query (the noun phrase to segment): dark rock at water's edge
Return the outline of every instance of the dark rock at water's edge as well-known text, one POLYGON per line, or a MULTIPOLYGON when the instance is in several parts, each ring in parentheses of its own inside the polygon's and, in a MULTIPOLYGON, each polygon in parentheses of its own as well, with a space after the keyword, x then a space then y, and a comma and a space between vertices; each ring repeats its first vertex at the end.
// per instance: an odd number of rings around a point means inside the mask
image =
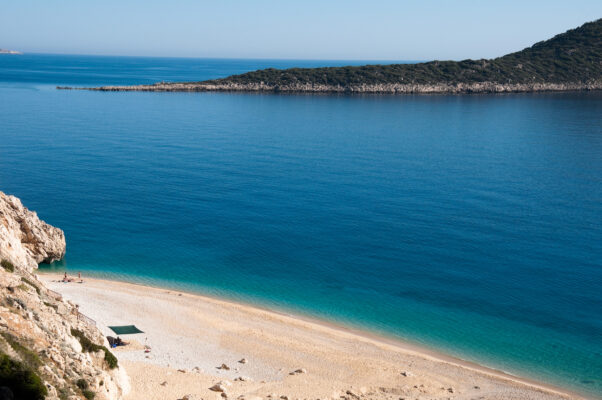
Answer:
POLYGON ((39 219, 36 213, 27 209, 17 197, 4 194, 0 190, 0 255, 3 259, 32 271, 36 269, 39 263, 49 263, 62 259, 66 250, 66 244, 64 232, 60 229, 52 226, 39 219))
MULTIPOLYGON (((602 89, 602 19, 598 19, 517 52, 493 59, 454 61, 433 61, 424 63, 314 68, 268 69, 250 72, 221 79, 196 82, 157 83, 150 85, 118 86, 107 86, 85 89, 101 91, 177 91, 188 92, 221 91, 289 93, 380 93, 399 94, 422 93, 491 93, 596 90, 602 89)), ((71 89, 66 86, 57 89, 71 89)))

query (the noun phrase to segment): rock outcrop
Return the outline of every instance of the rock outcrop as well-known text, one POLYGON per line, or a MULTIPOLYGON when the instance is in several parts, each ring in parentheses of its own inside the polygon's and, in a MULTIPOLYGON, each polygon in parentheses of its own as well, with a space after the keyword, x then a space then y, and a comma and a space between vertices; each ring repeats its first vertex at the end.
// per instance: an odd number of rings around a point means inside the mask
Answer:
POLYGON ((126 372, 117 365, 117 361, 106 347, 106 340, 92 321, 81 314, 75 304, 63 300, 60 295, 47 289, 33 272, 39 262, 48 262, 62 258, 65 252, 65 238, 62 231, 41 221, 34 212, 27 210, 18 199, 0 192, 0 323, 0 398, 64 400, 91 398, 103 400, 118 400, 127 392, 129 386, 126 372), (24 376, 27 376, 28 386, 23 386, 24 376))
POLYGON ((62 230, 52 226, 39 219, 36 213, 31 211, 24 207, 19 199, 0 192, 0 256, 8 260, 18 267, 27 269, 31 271, 36 268, 38 264, 44 262, 49 263, 53 261, 62 259, 65 254, 66 246, 65 236, 62 230))

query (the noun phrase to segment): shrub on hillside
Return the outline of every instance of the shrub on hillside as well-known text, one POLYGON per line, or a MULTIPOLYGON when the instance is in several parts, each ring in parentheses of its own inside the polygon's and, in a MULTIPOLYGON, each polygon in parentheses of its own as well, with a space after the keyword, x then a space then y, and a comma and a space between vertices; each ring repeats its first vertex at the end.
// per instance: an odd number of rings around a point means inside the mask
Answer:
POLYGON ((10 346, 16 353, 18 353, 23 363, 29 368, 36 370, 42 363, 39 357, 38 353, 30 349, 21 343, 17 337, 7 332, 0 333, 2 337, 10 346))
POLYGON ((25 283, 34 288, 38 295, 40 295, 40 288, 34 283, 30 280, 24 277, 22 277, 21 280, 25 283))
POLYGON ((88 389, 89 385, 87 381, 85 379, 81 378, 76 381, 76 386, 83 391, 83 390, 88 389))
POLYGON ((15 268, 14 266, 9 260, 3 259, 4 260, 0 261, 0 265, 7 271, 10 272, 14 272, 15 268))
POLYGON ((104 351, 104 359, 110 369, 118 368, 118 361, 116 357, 104 346, 93 343, 82 331, 72 328, 71 330, 71 334, 78 339, 82 347, 82 351, 87 352, 97 352, 101 350, 104 351))
POLYGON ((15 399, 32 400, 44 400, 47 394, 47 389, 44 385, 40 377, 31 369, 22 363, 12 359, 5 354, 0 354, 0 385, 9 388, 15 399))

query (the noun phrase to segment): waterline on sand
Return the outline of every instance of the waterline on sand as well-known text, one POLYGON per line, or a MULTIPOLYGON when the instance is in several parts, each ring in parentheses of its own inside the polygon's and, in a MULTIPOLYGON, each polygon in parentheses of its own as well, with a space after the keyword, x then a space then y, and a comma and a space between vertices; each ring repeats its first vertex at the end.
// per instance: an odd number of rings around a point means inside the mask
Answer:
MULTIPOLYGON (((81 310, 100 320, 100 328, 110 334, 106 327, 110 323, 135 323, 142 326, 150 320, 162 320, 162 312, 153 308, 144 310, 136 308, 137 296, 141 298, 146 296, 161 302, 167 301, 169 308, 175 307, 171 300, 181 301, 183 296, 200 312, 209 313, 208 307, 217 307, 237 310, 238 319, 227 322, 245 331, 252 328, 250 321, 255 321, 258 314, 270 322, 277 321, 284 326, 295 327, 301 326, 311 331, 331 335, 353 341, 359 346, 375 345, 393 353, 415 356, 446 367, 438 373, 447 373, 449 369, 462 368, 473 379, 480 380, 484 375, 498 382, 510 382, 549 394, 574 398, 581 398, 578 394, 556 386, 542 383, 539 381, 515 375, 446 354, 438 350, 414 344, 389 335, 382 335, 368 330, 302 314, 289 310, 253 303, 243 303, 238 300, 220 298, 172 286, 157 286, 158 282, 148 283, 136 283, 118 280, 86 278, 84 285, 58 283, 63 276, 43 271, 40 276, 52 289, 64 294, 66 298, 72 300, 81 305, 81 310), (110 304, 120 301, 125 302, 123 309, 112 313, 107 311, 114 307, 110 304), (105 320, 108 318, 123 318, 117 321, 105 320)), ((170 365, 173 369, 198 367, 198 359, 194 361, 188 358, 180 359, 169 356, 155 363, 165 367, 170 365)), ((265 366, 267 372, 263 379, 279 380, 279 375, 275 370, 275 365, 265 366)), ((214 349, 210 352, 214 358, 213 363, 218 363, 218 357, 236 358, 223 351, 214 349)), ((182 342, 163 331, 160 336, 166 341, 182 342)), ((183 346, 169 349, 166 353, 177 353, 190 350, 183 346)), ((193 331, 188 332, 188 339, 192 336, 206 337, 204 333, 193 331)), ((140 358, 129 358, 125 359, 134 362, 145 362, 140 358)), ((133 335, 142 337, 150 334, 147 324, 145 335, 133 335)), ((424 371, 415 371, 411 374, 422 375, 424 371)), ((405 360, 404 365, 414 365, 411 361, 405 360)), ((462 384, 462 380, 453 384, 457 387, 462 384)), ((220 329, 228 330, 224 325, 220 325, 220 329)), ((208 369, 208 365, 203 365, 203 370, 208 369)), ((152 329, 163 329, 157 325, 152 329)), ((261 329, 271 328, 262 325, 261 329)), ((345 385, 344 379, 339 385, 345 385)), ((315 370, 316 365, 309 367, 315 370)), ((236 355, 242 357, 245 353, 236 355)))

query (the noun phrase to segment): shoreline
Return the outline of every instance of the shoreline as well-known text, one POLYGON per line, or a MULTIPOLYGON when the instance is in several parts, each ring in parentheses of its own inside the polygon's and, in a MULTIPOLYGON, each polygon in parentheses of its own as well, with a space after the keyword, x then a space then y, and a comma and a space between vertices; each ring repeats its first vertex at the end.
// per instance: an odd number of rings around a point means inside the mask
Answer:
MULTIPOLYGON (((574 391, 526 377, 518 376, 508 372, 450 355, 442 351, 399 339, 382 332, 371 332, 367 329, 348 326, 342 323, 321 318, 271 308, 261 305, 245 303, 237 301, 180 289, 131 282, 112 279, 86 278, 86 283, 98 285, 111 289, 129 290, 160 293, 175 293, 179 296, 185 295, 195 301, 222 307, 227 307, 248 313, 252 315, 265 314, 270 319, 280 320, 284 324, 294 327, 305 326, 321 334, 341 336, 348 340, 352 340, 387 349, 387 351, 398 352, 414 357, 422 358, 434 363, 443 364, 456 368, 460 368, 478 375, 485 375, 491 379, 514 385, 523 386, 536 391, 550 394, 565 398, 584 399, 584 395, 574 391)), ((48 285, 50 280, 59 280, 63 277, 55 272, 38 271, 37 275, 48 285)))
POLYGON ((235 92, 273 94, 379 94, 401 95, 420 94, 446 94, 450 95, 469 94, 527 93, 585 91, 597 91, 602 90, 602 80, 587 82, 570 82, 558 83, 554 82, 536 83, 517 83, 511 84, 486 81, 482 82, 462 83, 437 82, 428 84, 400 83, 364 84, 345 85, 347 86, 307 83, 300 83, 285 85, 267 84, 263 82, 239 83, 213 81, 191 82, 160 82, 152 84, 130 85, 111 85, 96 87, 82 87, 56 86, 56 90, 80 90, 110 92, 126 91, 149 92, 235 92))

